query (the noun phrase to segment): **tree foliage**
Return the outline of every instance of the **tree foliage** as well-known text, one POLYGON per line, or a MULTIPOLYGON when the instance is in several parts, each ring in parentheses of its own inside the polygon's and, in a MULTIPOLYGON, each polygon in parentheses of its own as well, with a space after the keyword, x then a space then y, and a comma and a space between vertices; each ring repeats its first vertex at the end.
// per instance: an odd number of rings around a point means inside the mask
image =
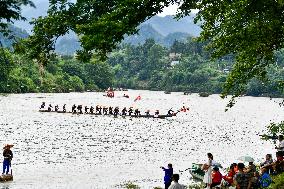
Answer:
POLYGON ((32 1, 28 0, 1 0, 0 3, 0 31, 4 31, 7 29, 8 23, 12 23, 16 20, 25 20, 25 17, 22 16, 21 13, 22 6, 26 6, 28 5, 34 7, 35 7, 32 1))

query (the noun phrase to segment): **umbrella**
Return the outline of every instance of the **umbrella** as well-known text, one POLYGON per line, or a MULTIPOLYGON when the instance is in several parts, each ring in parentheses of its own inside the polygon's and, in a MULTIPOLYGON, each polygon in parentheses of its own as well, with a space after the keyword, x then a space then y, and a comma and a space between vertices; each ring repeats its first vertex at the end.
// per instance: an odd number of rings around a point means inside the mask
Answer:
POLYGON ((245 162, 254 162, 254 159, 252 157, 248 156, 242 156, 237 159, 238 160, 245 162))

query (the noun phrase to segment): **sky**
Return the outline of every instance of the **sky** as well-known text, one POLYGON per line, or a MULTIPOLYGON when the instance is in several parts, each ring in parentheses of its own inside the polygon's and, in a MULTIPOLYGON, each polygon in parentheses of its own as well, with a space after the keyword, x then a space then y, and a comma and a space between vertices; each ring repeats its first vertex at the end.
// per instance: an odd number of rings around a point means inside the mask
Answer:
POLYGON ((171 5, 171 6, 164 8, 163 12, 157 15, 159 16, 174 15, 175 15, 176 12, 178 7, 177 5, 171 5))

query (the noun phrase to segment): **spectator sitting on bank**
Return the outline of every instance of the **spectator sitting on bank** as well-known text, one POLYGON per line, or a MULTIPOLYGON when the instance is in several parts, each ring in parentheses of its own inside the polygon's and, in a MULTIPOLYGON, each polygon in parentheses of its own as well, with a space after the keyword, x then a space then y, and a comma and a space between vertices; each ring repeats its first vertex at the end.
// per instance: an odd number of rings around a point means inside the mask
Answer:
POLYGON ((222 175, 219 171, 219 169, 216 165, 213 169, 212 174, 212 183, 210 187, 211 188, 215 187, 216 186, 221 184, 222 179, 222 175))
POLYGON ((269 174, 273 172, 272 165, 273 161, 272 156, 271 154, 266 154, 265 161, 262 163, 260 165, 261 168, 266 168, 267 172, 268 174, 269 172, 269 174))
POLYGON ((172 179, 173 182, 172 183, 169 187, 169 189, 184 189, 186 188, 178 183, 179 178, 179 174, 173 174, 172 179))
POLYGON ((261 175, 259 180, 260 188, 267 188, 272 182, 272 180, 270 176, 267 172, 266 168, 261 168, 261 175))
POLYGON ((249 174, 250 177, 254 177, 253 176, 256 171, 256 166, 252 163, 254 162, 249 162, 249 164, 246 169, 245 171, 248 175, 249 174))
POLYGON ((273 168, 273 174, 278 174, 283 172, 284 170, 284 162, 283 157, 280 152, 276 152, 276 161, 271 164, 273 168))
POLYGON ((237 163, 233 163, 234 168, 234 172, 237 173, 238 172, 238 168, 237 163))
POLYGON ((254 174, 254 175, 251 179, 251 189, 259 189, 260 187, 260 182, 259 182, 260 180, 260 176, 258 171, 257 170, 254 174))
POLYGON ((238 163, 238 171, 240 172, 236 173, 236 174, 234 178, 234 183, 237 187, 239 189, 248 189, 250 184, 250 178, 249 174, 245 173, 244 170, 245 167, 243 163, 238 163))
POLYGON ((233 182, 234 175, 236 174, 234 170, 234 164, 231 164, 230 167, 230 169, 228 173, 223 177, 224 181, 222 185, 225 186, 232 186, 233 182))

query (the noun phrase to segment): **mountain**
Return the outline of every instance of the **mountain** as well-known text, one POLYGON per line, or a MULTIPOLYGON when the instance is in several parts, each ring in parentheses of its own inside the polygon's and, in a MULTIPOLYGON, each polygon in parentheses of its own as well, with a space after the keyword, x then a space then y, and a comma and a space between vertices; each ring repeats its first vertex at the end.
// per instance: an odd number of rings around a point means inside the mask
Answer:
POLYGON ((193 18, 195 15, 196 14, 191 14, 193 15, 182 18, 178 20, 174 19, 174 16, 170 15, 164 16, 166 17, 155 16, 148 20, 143 23, 144 24, 150 24, 156 31, 165 36, 171 33, 179 32, 191 34, 189 35, 194 36, 199 36, 201 29, 198 25, 194 24, 193 19, 193 18))
POLYGON ((144 24, 139 27, 139 32, 137 34, 130 36, 126 36, 123 42, 125 43, 129 43, 135 45, 141 44, 145 42, 145 40, 151 38, 155 40, 156 42, 161 43, 162 43, 164 36, 162 35, 158 32, 149 24, 144 24))
POLYGON ((9 25, 8 28, 11 32, 11 34, 7 38, 5 35, 5 38, 1 32, 0 35, 0 40, 2 43, 4 47, 6 47, 11 48, 13 43, 19 39, 26 38, 30 35, 24 30, 20 28, 16 27, 12 25, 9 25), (11 37, 14 37, 12 38, 10 38, 11 35, 11 37))

